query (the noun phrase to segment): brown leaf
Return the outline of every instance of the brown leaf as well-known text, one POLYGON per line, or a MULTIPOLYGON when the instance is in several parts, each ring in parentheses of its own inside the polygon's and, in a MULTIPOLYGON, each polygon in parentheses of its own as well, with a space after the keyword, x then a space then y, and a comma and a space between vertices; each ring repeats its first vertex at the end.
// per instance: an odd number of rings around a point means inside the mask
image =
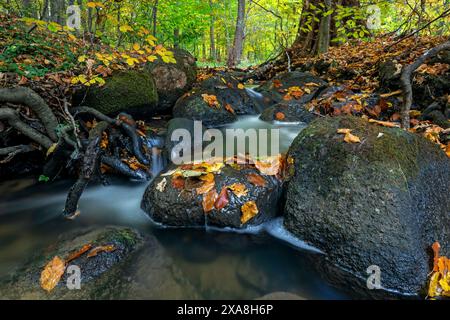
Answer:
POLYGON ((435 242, 434 244, 433 242, 432 248, 434 256, 433 261, 433 271, 435 272, 439 271, 438 270, 439 252, 441 247, 439 243, 440 242, 435 242))
POLYGON ((274 88, 279 88, 283 86, 283 85, 280 80, 276 80, 278 79, 272 81, 274 88))
POLYGON ((196 189, 197 195, 201 195, 207 193, 212 190, 215 186, 215 177, 213 173, 209 173, 205 175, 202 175, 199 179, 204 182, 203 183, 201 186, 196 189))
POLYGON ((99 246, 93 249, 88 253, 87 257, 89 258, 97 256, 99 253, 104 252, 108 252, 106 253, 112 252, 116 250, 116 247, 113 245, 107 245, 105 246, 99 246))
POLYGON ((74 260, 78 258, 88 251, 92 248, 92 244, 86 244, 80 249, 79 250, 72 253, 69 256, 66 260, 66 263, 69 263, 74 260))
POLYGON ((52 291, 56 287, 65 271, 65 263, 62 259, 57 256, 55 256, 45 267, 41 274, 40 281, 41 287, 48 292, 52 291))
POLYGON ((214 206, 217 199, 218 195, 214 187, 213 189, 203 195, 202 205, 204 213, 208 213, 214 209, 214 206))
POLYGON ((262 187, 266 187, 267 183, 267 181, 260 175, 253 173, 247 175, 247 180, 251 183, 256 186, 262 187))
POLYGON ((223 187, 217 199, 214 204, 214 205, 217 210, 220 210, 227 206, 229 202, 228 189, 225 187, 223 187))
POLYGON ((185 185, 185 179, 181 176, 173 176, 172 179, 172 187, 175 189, 181 190, 184 189, 185 185))
POLYGON ((203 99, 210 107, 219 108, 220 108, 220 104, 215 95, 202 94, 203 99))
POLYGON ((259 211, 255 202, 256 201, 248 201, 250 202, 246 202, 241 208, 242 215, 241 216, 241 224, 245 224, 259 213, 259 211))

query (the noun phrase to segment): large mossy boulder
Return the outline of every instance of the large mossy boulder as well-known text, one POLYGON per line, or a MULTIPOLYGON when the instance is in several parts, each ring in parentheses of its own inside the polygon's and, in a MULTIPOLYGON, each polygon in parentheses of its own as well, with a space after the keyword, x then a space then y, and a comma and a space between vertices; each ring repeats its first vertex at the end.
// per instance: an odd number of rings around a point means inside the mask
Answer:
POLYGON ((281 190, 281 183, 276 177, 261 175, 256 168, 238 168, 227 165, 215 174, 215 181, 214 188, 219 196, 223 188, 242 183, 247 191, 245 195, 236 195, 231 189, 227 193, 228 204, 223 209, 214 209, 206 214, 203 205, 204 195, 198 193, 197 189, 204 185, 199 177, 184 178, 184 182, 173 182, 173 177, 164 175, 157 178, 150 184, 145 193, 141 205, 144 211, 156 222, 171 226, 186 227, 211 226, 224 228, 228 227, 240 229, 261 224, 271 219, 277 215, 281 190), (259 212, 249 219, 243 219, 242 205, 254 200, 259 212), (248 178, 249 174, 257 175, 265 182, 263 186, 258 186, 250 182, 248 178))
POLYGON ((226 108, 227 104, 223 100, 219 99, 215 91, 209 90, 195 90, 185 95, 177 101, 173 110, 173 116, 176 118, 184 118, 197 121, 202 121, 202 125, 209 127, 213 127, 231 123, 237 120, 237 117, 234 111, 226 108))
POLYGON ((342 117, 318 119, 298 135, 290 149, 289 155, 294 161, 295 174, 288 183, 285 208, 285 227, 298 237, 326 253, 330 262, 356 276, 354 281, 365 282, 368 277, 367 270, 372 264, 381 268, 381 286, 386 289, 395 290, 401 293, 416 294, 425 288, 432 260, 431 246, 436 240, 442 245, 442 255, 450 253, 450 160, 440 148, 422 137, 396 128, 387 128, 374 125, 361 118, 347 116, 342 117), (352 133, 360 138, 361 143, 345 143, 343 134, 337 134, 338 129, 353 129, 352 133))
POLYGON ((54 300, 93 299, 97 300, 112 299, 185 299, 199 298, 195 292, 174 267, 173 262, 155 237, 147 235, 143 236, 137 230, 121 227, 107 227, 100 229, 92 229, 80 230, 64 235, 53 244, 32 256, 24 266, 15 271, 9 278, 0 280, 0 299, 54 300), (66 264, 67 269, 54 289, 48 293, 40 285, 41 273, 46 265, 56 256, 65 260, 86 245, 91 245, 91 250, 102 246, 111 248, 89 257, 91 251, 87 251, 66 264), (81 273, 81 289, 68 289, 67 283, 74 283, 68 278, 72 275, 68 271, 70 266, 79 266, 81 273))
POLYGON ((81 105, 91 107, 107 115, 116 115, 121 112, 126 112, 138 117, 142 117, 156 114, 158 111, 157 107, 158 103, 158 95, 155 81, 151 74, 143 71, 131 70, 113 73, 109 78, 105 78, 106 82, 104 86, 91 86, 75 93, 74 98, 74 106, 81 105))
POLYGON ((146 65, 145 70, 149 72, 155 80, 159 98, 158 109, 162 111, 169 111, 173 107, 175 103, 182 95, 190 90, 196 81, 197 73, 196 59, 186 50, 178 49, 169 49, 173 52, 176 63, 166 63, 159 58, 153 62, 146 65))

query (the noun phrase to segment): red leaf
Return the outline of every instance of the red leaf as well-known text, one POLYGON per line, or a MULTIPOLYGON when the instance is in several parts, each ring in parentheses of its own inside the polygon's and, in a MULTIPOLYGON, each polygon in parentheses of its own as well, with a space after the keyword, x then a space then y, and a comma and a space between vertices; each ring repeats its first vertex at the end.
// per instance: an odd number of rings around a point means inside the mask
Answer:
POLYGON ((220 210, 227 206, 229 202, 228 190, 227 187, 223 187, 214 205, 217 210, 220 210))

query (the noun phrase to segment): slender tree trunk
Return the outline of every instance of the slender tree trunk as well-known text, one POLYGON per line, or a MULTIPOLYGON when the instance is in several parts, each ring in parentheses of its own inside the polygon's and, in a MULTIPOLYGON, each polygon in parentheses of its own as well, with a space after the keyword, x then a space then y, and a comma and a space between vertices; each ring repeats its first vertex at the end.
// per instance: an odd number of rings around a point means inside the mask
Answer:
POLYGON ((180 44, 180 30, 179 28, 175 28, 174 31, 174 41, 173 39, 174 48, 179 48, 180 44))
POLYGON ((229 68, 235 67, 240 63, 243 49, 244 35, 245 23, 244 18, 245 20, 245 10, 246 0, 238 0, 238 12, 236 24, 236 28, 233 47, 231 49, 229 53, 228 60, 227 64, 229 68))
POLYGON ((209 0, 210 10, 211 8, 210 21, 210 60, 212 61, 216 61, 217 59, 216 49, 215 40, 215 18, 213 10, 213 4, 212 0, 209 0))
MULTIPOLYGON (((318 35, 317 45, 317 49, 315 53, 320 54, 327 52, 330 44, 330 33, 331 15, 325 15, 327 16, 322 16, 320 23, 318 35)), ((332 8, 332 1, 330 0, 325 0, 324 3, 325 7, 324 11, 326 12, 332 8)))
POLYGON ((152 10, 152 16, 153 28, 152 32, 154 37, 156 37, 157 29, 157 20, 158 4, 159 0, 155 0, 152 10))

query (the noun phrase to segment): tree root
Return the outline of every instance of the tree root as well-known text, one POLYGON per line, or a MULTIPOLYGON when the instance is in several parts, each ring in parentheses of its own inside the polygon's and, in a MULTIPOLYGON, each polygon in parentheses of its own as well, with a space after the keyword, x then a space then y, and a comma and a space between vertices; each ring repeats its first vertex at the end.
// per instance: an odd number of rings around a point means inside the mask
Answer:
POLYGON ((77 209, 79 200, 83 192, 97 169, 98 169, 101 151, 100 143, 102 139, 103 133, 109 126, 109 123, 105 121, 100 121, 95 127, 90 130, 89 134, 88 145, 84 154, 83 163, 79 177, 75 184, 71 188, 68 195, 63 215, 67 219, 74 219, 79 214, 77 209))
POLYGON ((123 175, 133 179, 140 180, 146 180, 149 176, 147 173, 141 170, 133 170, 126 164, 119 159, 114 157, 103 155, 101 158, 101 162, 106 165, 110 167, 114 170, 123 175))
POLYGON ((445 50, 450 49, 450 40, 444 43, 431 49, 426 52, 411 64, 403 68, 401 77, 401 81, 403 93, 403 102, 401 114, 402 120, 402 127, 407 130, 410 128, 410 111, 413 99, 413 94, 412 89, 411 78, 414 71, 430 58, 434 57, 436 55, 441 51, 445 50))
POLYGON ((73 108, 72 110, 74 117, 80 114, 89 114, 95 117, 100 120, 116 126, 121 128, 131 139, 132 143, 132 151, 137 160, 144 165, 150 165, 150 159, 144 155, 143 150, 143 145, 141 137, 138 135, 136 127, 133 120, 131 116, 124 114, 120 114, 118 119, 113 119, 94 109, 89 107, 82 107, 73 108))
POLYGON ((35 147, 31 145, 20 145, 16 146, 3 148, 0 149, 0 156, 7 156, 6 158, 0 161, 0 164, 4 164, 8 162, 14 158, 17 154, 31 152, 36 150, 36 147, 35 147))
MULTIPOLYGON (((24 122, 20 120, 18 113, 16 110, 9 108, 0 108, 0 120, 2 119, 7 120, 10 125, 34 141, 38 143, 47 149, 48 149, 55 143, 51 139, 38 131, 32 128, 24 122)), ((55 135, 56 137, 56 132, 55 135)))
POLYGON ((57 141, 56 129, 58 125, 58 121, 51 109, 39 95, 31 89, 26 87, 17 87, 13 88, 0 88, 0 102, 7 102, 26 105, 32 109, 36 114, 44 126, 49 138, 55 142, 57 141))

